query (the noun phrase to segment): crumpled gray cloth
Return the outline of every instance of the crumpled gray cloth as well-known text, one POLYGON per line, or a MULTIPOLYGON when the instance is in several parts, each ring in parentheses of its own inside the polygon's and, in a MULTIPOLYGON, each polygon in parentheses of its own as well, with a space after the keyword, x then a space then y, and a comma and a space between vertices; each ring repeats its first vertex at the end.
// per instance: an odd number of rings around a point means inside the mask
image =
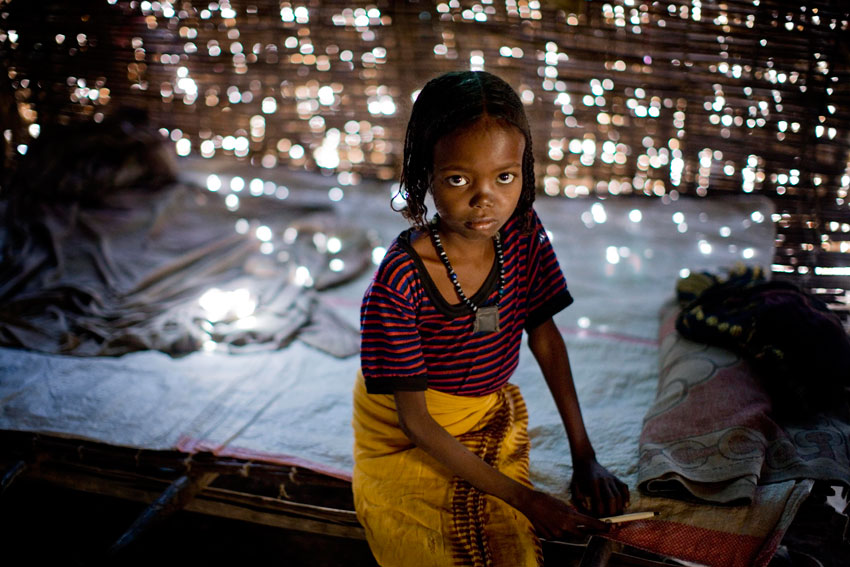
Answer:
POLYGON ((371 262, 371 246, 364 230, 343 223, 327 206, 296 205, 270 197, 244 196, 238 211, 228 210, 221 195, 193 186, 171 182, 160 188, 120 187, 89 204, 79 200, 39 201, 27 204, 25 218, 11 218, 0 237, 4 249, 0 262, 0 344, 45 352, 86 356, 117 355, 150 348, 179 356, 205 347, 235 352, 282 348, 297 337, 323 351, 342 358, 359 352, 359 333, 325 306, 318 291, 358 276, 371 262), (233 296, 237 289, 253 308, 220 309, 214 321, 200 299, 211 289, 220 290, 219 297, 233 296), (316 246, 315 235, 338 236, 343 248, 333 254, 316 246), (270 228, 273 252, 261 251, 256 229, 260 225, 270 228), (329 269, 331 259, 344 260, 343 268, 329 269), (235 229, 242 218, 242 231, 235 229))

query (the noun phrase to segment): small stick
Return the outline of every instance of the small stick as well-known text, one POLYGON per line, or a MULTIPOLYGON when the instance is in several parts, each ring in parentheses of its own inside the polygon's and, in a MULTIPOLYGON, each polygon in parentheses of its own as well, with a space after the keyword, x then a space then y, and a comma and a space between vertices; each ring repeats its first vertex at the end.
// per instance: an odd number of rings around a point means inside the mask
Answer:
POLYGON ((599 518, 601 521, 614 524, 652 518, 658 515, 658 512, 652 511, 646 511, 642 512, 637 512, 614 516, 599 518))
POLYGON ((0 483, 0 495, 2 495, 18 476, 26 470, 27 464, 25 460, 20 460, 4 474, 0 483))

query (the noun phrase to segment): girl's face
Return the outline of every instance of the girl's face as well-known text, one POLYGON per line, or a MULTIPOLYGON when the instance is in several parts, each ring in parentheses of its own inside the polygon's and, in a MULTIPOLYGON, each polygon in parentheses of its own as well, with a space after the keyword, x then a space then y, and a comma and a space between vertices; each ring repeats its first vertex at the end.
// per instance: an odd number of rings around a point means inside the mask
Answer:
POLYGON ((514 127, 484 117, 471 125, 449 134, 438 141, 434 147, 432 190, 435 206, 440 218, 440 228, 446 237, 457 236, 474 240, 492 238, 511 216, 516 208, 522 189, 522 167, 525 139, 521 131, 514 127))

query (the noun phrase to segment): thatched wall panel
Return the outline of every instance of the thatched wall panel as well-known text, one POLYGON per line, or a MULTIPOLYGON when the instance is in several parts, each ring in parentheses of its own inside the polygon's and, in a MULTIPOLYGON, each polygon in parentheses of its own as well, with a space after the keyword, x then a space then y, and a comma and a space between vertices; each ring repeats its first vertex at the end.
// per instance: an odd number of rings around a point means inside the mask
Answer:
POLYGON ((842 0, 788 1, 772 0, 684 1, 478 0, 373 2, 246 0, 144 2, 136 0, 8 0, 0 3, 0 57, 7 72, 0 86, 8 170, 32 141, 33 123, 42 126, 100 119, 120 104, 145 108, 152 122, 173 138, 189 139, 193 155, 213 143, 215 159, 234 159, 276 167, 290 167, 389 179, 396 177, 411 94, 431 75, 476 64, 503 76, 529 98, 528 111, 533 122, 541 191, 568 196, 629 194, 674 199, 681 195, 765 193, 778 204, 775 276, 793 279, 846 308, 850 274, 837 270, 828 275, 814 273, 817 267, 847 268, 850 239, 848 220, 850 105, 850 8, 842 0), (313 154, 334 130, 340 132, 339 163, 323 168, 313 154), (225 136, 246 137, 249 146, 239 155, 221 145, 225 136), (182 67, 198 91, 194 97, 178 87, 182 67), (386 115, 368 111, 376 100, 393 102, 386 115), (264 129, 252 133, 252 117, 264 117, 264 129), (304 157, 288 153, 293 144, 304 148, 304 157), (275 100, 275 110, 263 112, 265 99, 275 100), (605 158, 606 141, 618 151, 605 158), (227 89, 240 93, 232 101, 227 89), (93 87, 101 96, 89 99, 93 87))

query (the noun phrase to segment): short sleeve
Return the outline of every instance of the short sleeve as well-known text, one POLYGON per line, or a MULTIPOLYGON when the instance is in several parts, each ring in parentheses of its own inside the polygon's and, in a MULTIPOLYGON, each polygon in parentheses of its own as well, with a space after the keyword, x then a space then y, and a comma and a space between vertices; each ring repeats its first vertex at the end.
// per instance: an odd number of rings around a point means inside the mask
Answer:
POLYGON ((533 211, 532 229, 529 235, 528 288, 526 329, 531 329, 541 324, 572 303, 573 299, 568 289, 566 281, 547 233, 536 213, 533 211))
POLYGON ((361 367, 368 393, 388 394, 398 390, 425 390, 427 386, 427 375, 420 335, 416 325, 416 311, 413 300, 405 291, 410 291, 403 281, 381 281, 388 270, 379 270, 365 295, 361 308, 361 367))

